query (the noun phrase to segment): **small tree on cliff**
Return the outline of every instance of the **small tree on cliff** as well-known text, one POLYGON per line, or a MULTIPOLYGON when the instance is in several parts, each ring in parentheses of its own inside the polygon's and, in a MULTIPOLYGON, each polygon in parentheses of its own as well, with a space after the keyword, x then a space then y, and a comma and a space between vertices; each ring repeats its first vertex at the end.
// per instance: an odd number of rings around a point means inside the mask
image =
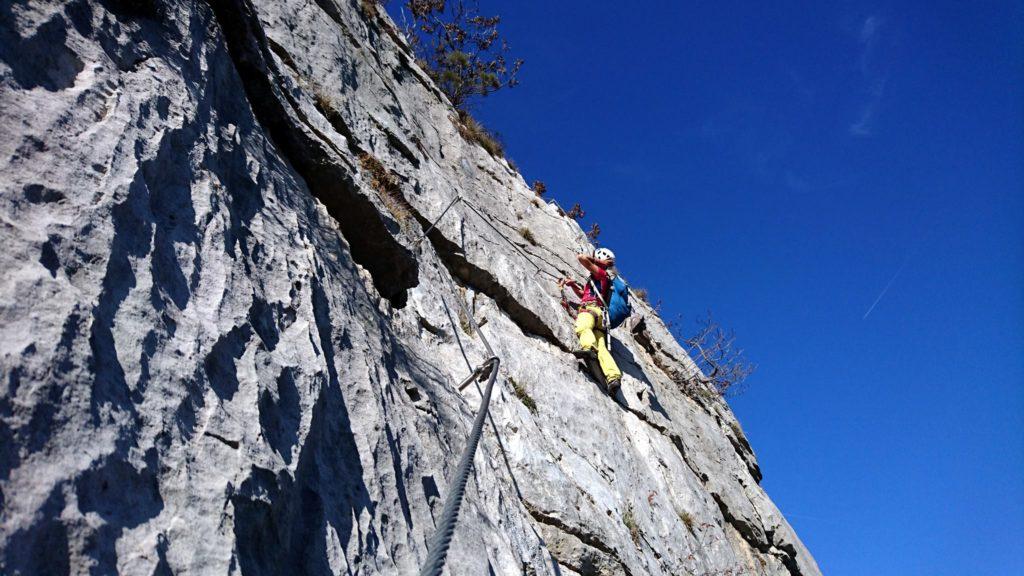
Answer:
POLYGON ((464 110, 470 98, 486 96, 504 87, 512 87, 519 83, 516 76, 523 63, 522 59, 507 60, 508 45, 498 32, 499 16, 481 16, 476 2, 468 3, 464 0, 408 0, 405 5, 414 22, 406 27, 406 32, 418 57, 427 63, 427 71, 458 109, 464 110))

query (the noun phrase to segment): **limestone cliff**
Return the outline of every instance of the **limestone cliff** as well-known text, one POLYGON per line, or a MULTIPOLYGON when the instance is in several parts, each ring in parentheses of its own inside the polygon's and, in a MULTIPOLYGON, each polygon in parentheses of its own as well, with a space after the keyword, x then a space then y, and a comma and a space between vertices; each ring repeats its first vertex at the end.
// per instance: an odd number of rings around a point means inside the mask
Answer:
POLYGON ((573 270, 574 253, 589 246, 577 223, 539 200, 510 165, 460 136, 453 109, 416 63, 388 16, 373 3, 352 0, 125 0, 0 2, 0 371, 0 574, 412 574, 417 570, 480 396, 478 387, 455 387, 486 354, 452 302, 463 298, 502 359, 502 368, 448 564, 449 574, 818 575, 816 563, 761 488, 756 459, 726 403, 679 385, 694 366, 651 308, 641 304, 631 327, 616 330, 615 354, 626 374, 621 392, 612 400, 575 364, 570 324, 550 276, 573 270), (464 198, 421 243, 425 228, 458 194, 464 198))

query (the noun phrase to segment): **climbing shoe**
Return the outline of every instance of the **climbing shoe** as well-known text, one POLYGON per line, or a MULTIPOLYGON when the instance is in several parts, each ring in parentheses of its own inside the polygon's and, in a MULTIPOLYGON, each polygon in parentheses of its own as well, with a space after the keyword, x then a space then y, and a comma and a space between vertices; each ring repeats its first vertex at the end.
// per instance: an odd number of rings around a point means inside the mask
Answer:
POLYGON ((616 394, 621 387, 621 377, 607 382, 608 395, 614 398, 616 394))
POLYGON ((597 352, 592 348, 588 349, 582 349, 574 350, 572 353, 576 358, 585 361, 583 362, 597 361, 597 352))
POLYGON ((603 385, 605 381, 597 356, 596 350, 592 349, 586 350, 576 350, 571 353, 581 362, 581 366, 586 370, 599 385, 603 385))

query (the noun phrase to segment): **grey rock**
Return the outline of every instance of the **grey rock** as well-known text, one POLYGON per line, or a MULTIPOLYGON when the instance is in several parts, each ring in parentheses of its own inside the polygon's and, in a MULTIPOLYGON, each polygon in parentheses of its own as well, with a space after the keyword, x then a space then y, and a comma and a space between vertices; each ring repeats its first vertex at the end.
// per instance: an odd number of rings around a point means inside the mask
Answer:
POLYGON ((455 387, 487 354, 455 302, 464 301, 503 363, 448 562, 449 574, 819 574, 815 561, 758 484, 761 470, 736 419, 722 399, 685 383, 697 370, 652 308, 640 303, 632 327, 615 330, 614 352, 625 373, 622 390, 611 399, 576 365, 570 320, 560 306, 553 278, 575 272, 575 253, 592 248, 576 223, 536 197, 515 169, 459 136, 454 109, 417 65, 393 22, 373 3, 316 0, 106 1, 0 3, 0 267, 0 572, 7 574, 331 573, 409 574, 417 571, 481 395, 478 386, 455 387), (398 191, 376 190, 373 158, 395 181, 398 191), (455 197, 462 197, 426 240, 422 233, 455 197), (536 402, 533 411, 513 392, 513 381, 536 402))

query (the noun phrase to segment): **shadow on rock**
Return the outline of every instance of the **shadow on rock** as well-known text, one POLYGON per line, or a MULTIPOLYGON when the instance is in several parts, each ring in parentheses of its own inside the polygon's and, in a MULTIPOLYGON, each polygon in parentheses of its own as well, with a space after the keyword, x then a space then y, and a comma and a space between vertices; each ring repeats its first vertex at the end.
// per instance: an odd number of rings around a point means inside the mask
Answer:
MULTIPOLYGON (((231 499, 235 512, 235 535, 239 568, 243 575, 302 574, 332 574, 329 558, 334 554, 345 555, 358 519, 364 510, 374 512, 363 477, 363 468, 335 366, 335 340, 327 296, 320 283, 313 281, 313 307, 328 379, 311 388, 322 390, 313 407, 309 432, 299 457, 294 478, 286 470, 279 473, 255 466, 231 499), (329 543, 336 541, 341 550, 330 550, 329 543)), ((346 559, 349 565, 358 563, 363 556, 374 557, 379 541, 373 530, 359 536, 356 557, 346 559)), ((344 338, 339 338, 341 346, 349 345, 344 338)), ((316 376, 323 381, 323 371, 316 376)))

